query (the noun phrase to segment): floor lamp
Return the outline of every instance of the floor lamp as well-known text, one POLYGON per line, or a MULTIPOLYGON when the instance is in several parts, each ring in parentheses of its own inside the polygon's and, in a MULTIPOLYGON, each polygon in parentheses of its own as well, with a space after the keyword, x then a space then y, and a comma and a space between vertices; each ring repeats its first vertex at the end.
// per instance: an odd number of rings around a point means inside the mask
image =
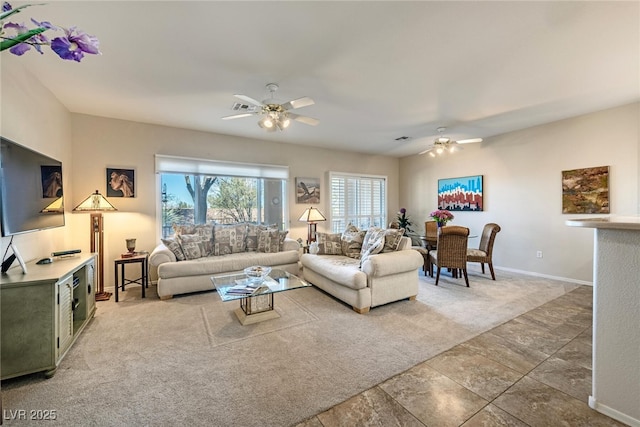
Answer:
POLYGON ((116 211, 117 209, 103 196, 96 190, 72 210, 75 212, 91 212, 90 219, 90 231, 91 235, 90 244, 90 249, 92 253, 97 253, 98 257, 97 266, 97 290, 95 296, 96 301, 104 301, 110 299, 112 293, 104 291, 104 240, 103 217, 102 212, 109 211, 116 211))
POLYGON ((299 219, 299 221, 308 222, 308 232, 307 245, 316 240, 316 222, 326 221, 326 219, 322 213, 318 209, 314 207, 307 208, 299 219))

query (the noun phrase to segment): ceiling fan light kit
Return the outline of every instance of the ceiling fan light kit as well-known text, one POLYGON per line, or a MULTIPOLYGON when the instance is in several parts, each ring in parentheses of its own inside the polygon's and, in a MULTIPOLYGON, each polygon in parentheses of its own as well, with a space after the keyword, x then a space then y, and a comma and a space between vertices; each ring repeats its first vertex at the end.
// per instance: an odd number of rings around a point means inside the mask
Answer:
POLYGON ((425 150, 419 153, 418 155, 427 154, 431 157, 435 157, 448 153, 446 152, 453 153, 463 149, 460 144, 474 143, 481 142, 483 138, 475 138, 456 141, 448 137, 442 136, 446 128, 444 127, 440 127, 436 129, 440 133, 440 137, 436 137, 432 145, 425 150))
POLYGON ((258 122, 259 127, 269 132, 273 132, 278 130, 282 131, 290 126, 292 119, 313 126, 317 125, 319 121, 313 118, 290 113, 289 110, 305 107, 315 103, 310 97, 303 97, 281 104, 277 103, 274 98, 274 93, 278 90, 279 86, 275 83, 270 83, 265 86, 270 94, 270 98, 261 102, 245 95, 238 94, 234 95, 238 98, 251 104, 257 108, 255 112, 250 113, 246 112, 229 116, 222 117, 223 120, 235 119, 255 115, 259 115, 263 116, 258 122))

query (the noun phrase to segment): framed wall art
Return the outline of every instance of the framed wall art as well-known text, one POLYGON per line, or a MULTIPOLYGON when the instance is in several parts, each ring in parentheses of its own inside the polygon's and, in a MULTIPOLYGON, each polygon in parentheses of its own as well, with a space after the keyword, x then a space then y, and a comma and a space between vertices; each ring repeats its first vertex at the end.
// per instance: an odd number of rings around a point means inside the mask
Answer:
POLYGON ((135 169, 110 168, 106 168, 106 197, 135 197, 135 169))
POLYGON ((296 188, 296 203, 316 204, 320 203, 320 179, 316 178, 311 178, 295 177, 296 188))
POLYGON ((445 209, 451 211, 483 211, 483 175, 443 179, 438 179, 438 209, 445 209))
POLYGON ((610 213, 609 196, 609 166, 594 167, 562 171, 562 214, 606 214, 610 213))
POLYGON ((63 196, 62 175, 62 167, 57 165, 50 166, 48 165, 41 165, 42 198, 58 198, 63 196))

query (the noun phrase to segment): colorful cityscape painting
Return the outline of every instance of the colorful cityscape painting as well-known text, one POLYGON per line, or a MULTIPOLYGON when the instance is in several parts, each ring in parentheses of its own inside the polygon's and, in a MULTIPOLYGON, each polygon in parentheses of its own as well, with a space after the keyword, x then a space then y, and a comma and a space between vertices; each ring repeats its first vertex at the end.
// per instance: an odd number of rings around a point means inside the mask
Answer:
POLYGON ((483 175, 477 175, 471 176, 438 180, 438 209, 445 209, 451 211, 483 211, 483 175))

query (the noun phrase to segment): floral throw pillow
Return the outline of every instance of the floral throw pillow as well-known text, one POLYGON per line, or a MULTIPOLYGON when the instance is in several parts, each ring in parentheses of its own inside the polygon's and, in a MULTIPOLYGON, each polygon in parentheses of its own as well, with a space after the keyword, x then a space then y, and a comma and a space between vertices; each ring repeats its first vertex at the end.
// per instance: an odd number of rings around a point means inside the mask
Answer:
POLYGON ((385 243, 385 234, 384 230, 378 229, 369 229, 365 237, 365 241, 363 244, 362 251, 360 257, 360 266, 372 255, 376 254, 381 253, 384 247, 385 243))
POLYGON ((197 259, 203 257, 205 243, 202 237, 198 234, 182 234, 177 236, 177 239, 180 244, 182 250, 186 259, 189 260, 197 259))
POLYGON ((274 229, 270 229, 260 230, 260 228, 257 232, 257 252, 272 253, 279 252, 281 249, 288 231, 281 231, 274 229))
POLYGON ((363 239, 363 242, 361 250, 361 257, 381 236, 384 237, 384 230, 377 227, 372 227, 367 230, 365 235, 363 239))
POLYGON ((244 223, 240 224, 227 225, 215 224, 214 229, 213 255, 218 256, 233 253, 246 252, 245 248, 247 229, 247 224, 244 223))
POLYGON ((185 260, 185 256, 183 252, 179 242, 175 239, 172 238, 168 239, 161 239, 162 243, 174 254, 177 260, 177 261, 181 261, 185 260))
POLYGON ((341 233, 332 234, 328 233, 316 233, 316 241, 318 244, 318 255, 342 255, 341 233))
POLYGON ((342 254, 351 258, 355 258, 356 259, 360 258, 364 238, 366 234, 366 230, 360 230, 355 226, 350 223, 342 234, 341 239, 342 254))

